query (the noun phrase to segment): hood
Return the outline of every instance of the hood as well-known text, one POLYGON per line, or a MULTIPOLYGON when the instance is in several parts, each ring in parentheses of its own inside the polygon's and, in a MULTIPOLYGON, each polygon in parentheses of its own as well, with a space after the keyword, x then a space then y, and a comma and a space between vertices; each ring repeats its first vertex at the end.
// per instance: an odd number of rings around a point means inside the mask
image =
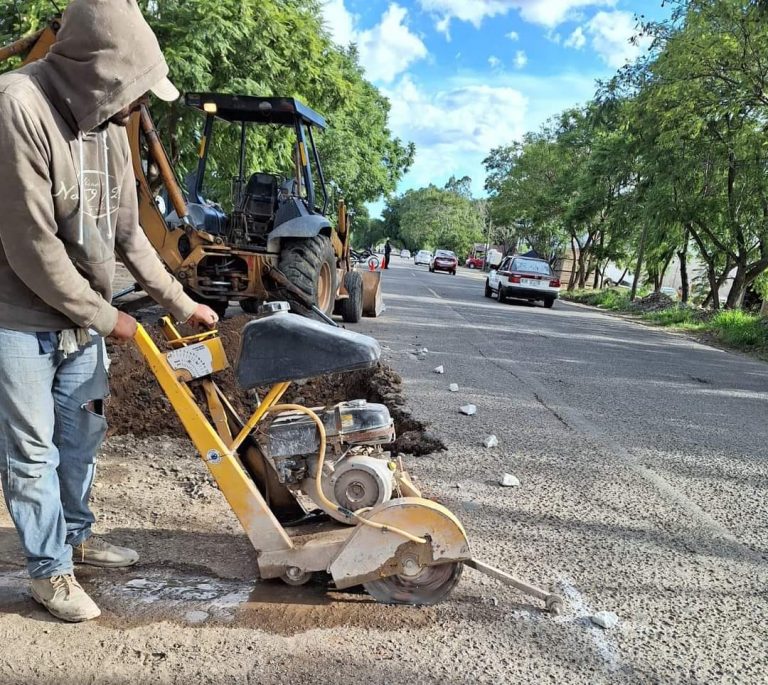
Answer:
POLYGON ((63 13, 62 22, 56 41, 44 59, 47 87, 56 91, 58 104, 65 106, 79 130, 88 133, 146 93, 167 76, 168 68, 155 35, 145 20, 135 0, 73 0, 63 13))

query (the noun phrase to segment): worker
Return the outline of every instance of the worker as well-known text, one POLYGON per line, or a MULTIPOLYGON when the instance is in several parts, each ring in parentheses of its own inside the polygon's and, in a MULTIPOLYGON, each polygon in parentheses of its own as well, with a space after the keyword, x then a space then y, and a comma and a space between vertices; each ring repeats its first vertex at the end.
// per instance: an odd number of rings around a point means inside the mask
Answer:
POLYGON ((135 319, 111 306, 111 289, 116 253, 149 295, 180 321, 212 327, 218 318, 209 307, 193 302, 164 267, 139 225, 137 195, 125 125, 150 92, 164 101, 176 100, 179 93, 167 77, 168 69, 157 41, 134 0, 73 0, 64 12, 56 43, 45 58, 0 77, 0 414, 0 474, 5 501, 21 541, 31 579, 32 597, 60 619, 75 622, 96 618, 101 612, 74 577, 73 562, 109 568, 135 565, 139 554, 92 534, 93 514, 89 506, 96 456, 106 431, 105 404, 108 393, 107 364, 104 336, 121 343, 132 339, 138 327, 135 319))
POLYGON ((388 270, 392 248, 389 239, 387 239, 384 249, 384 257, 383 268, 388 270))

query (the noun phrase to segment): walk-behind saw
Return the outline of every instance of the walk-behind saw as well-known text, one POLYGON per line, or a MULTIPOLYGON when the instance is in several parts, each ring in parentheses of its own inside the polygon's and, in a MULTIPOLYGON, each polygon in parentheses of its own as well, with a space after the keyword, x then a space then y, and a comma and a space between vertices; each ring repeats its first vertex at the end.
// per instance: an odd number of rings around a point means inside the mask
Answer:
POLYGON ((262 579, 279 578, 291 585, 305 584, 316 573, 328 573, 338 590, 359 585, 381 603, 433 604, 447 597, 458 581, 465 565, 476 569, 543 601, 550 612, 558 613, 563 605, 560 597, 530 585, 474 559, 462 524, 446 507, 423 497, 410 479, 402 461, 384 449, 396 436, 387 407, 357 399, 318 409, 279 402, 293 381, 375 366, 381 354, 375 339, 288 313, 288 303, 265 304, 261 315, 244 325, 234 373, 243 389, 269 388, 248 420, 241 419, 212 377, 229 366, 220 337, 214 331, 183 337, 168 318, 161 322, 168 349, 162 352, 142 326, 137 329, 136 343, 257 552, 258 571, 262 579))

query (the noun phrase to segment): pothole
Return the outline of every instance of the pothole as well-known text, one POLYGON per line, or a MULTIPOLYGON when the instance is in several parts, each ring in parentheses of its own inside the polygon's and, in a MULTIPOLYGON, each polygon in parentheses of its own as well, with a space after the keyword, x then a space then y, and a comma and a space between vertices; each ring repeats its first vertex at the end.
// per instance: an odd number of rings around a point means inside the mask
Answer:
MULTIPOLYGON (((427 430, 427 426, 415 418, 405 406, 401 377, 388 365, 379 362, 374 368, 310 379, 305 382, 292 384, 283 400, 313 407, 330 405, 346 400, 359 399, 386 404, 396 425, 397 440, 391 448, 397 452, 418 455, 428 454, 446 448, 441 440, 427 430)), ((132 434, 139 437, 184 434, 184 430, 138 350, 133 345, 113 349, 110 355, 112 362, 110 370, 112 396, 108 408, 111 434, 132 434)), ((244 391, 236 383, 232 368, 216 375, 216 381, 237 412, 244 417, 250 416, 256 404, 256 393, 262 397, 267 389, 244 391)), ((240 343, 240 332, 251 317, 237 316, 220 323, 219 332, 230 362, 234 363, 240 343)), ((147 325, 148 333, 159 343, 164 339, 157 325, 147 325)))

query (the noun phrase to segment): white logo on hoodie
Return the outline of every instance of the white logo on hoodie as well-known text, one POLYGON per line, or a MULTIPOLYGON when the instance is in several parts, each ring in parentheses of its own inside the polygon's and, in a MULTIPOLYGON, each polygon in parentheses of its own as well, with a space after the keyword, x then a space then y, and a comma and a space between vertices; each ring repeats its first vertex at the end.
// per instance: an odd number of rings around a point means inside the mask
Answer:
MULTIPOLYGON (((119 209, 119 190, 114 177, 110 173, 109 178, 110 197, 107 204, 103 195, 107 186, 107 175, 104 171, 84 169, 82 178, 83 194, 83 210, 86 216, 97 220, 103 218, 107 215, 107 205, 110 215, 119 209)), ((68 186, 64 181, 60 181, 57 191, 53 194, 54 198, 64 197, 74 202, 79 201, 78 183, 68 186)))

